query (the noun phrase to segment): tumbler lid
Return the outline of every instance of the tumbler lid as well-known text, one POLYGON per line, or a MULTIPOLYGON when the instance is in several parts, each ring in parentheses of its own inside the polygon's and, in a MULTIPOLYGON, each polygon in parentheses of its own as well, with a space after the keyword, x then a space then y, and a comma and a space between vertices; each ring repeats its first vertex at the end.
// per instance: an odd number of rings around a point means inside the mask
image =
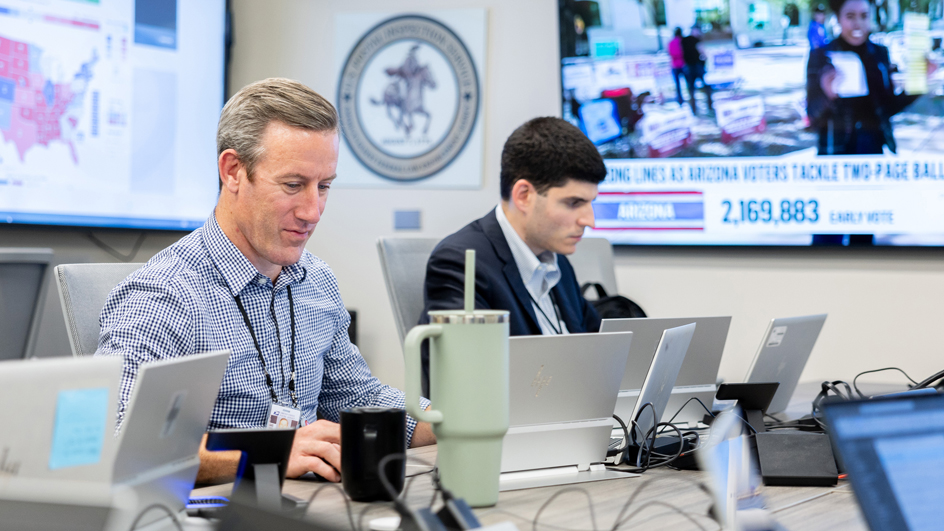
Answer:
POLYGON ((476 310, 472 312, 466 312, 460 309, 455 310, 437 310, 428 312, 431 324, 492 324, 509 322, 509 312, 506 310, 476 310))

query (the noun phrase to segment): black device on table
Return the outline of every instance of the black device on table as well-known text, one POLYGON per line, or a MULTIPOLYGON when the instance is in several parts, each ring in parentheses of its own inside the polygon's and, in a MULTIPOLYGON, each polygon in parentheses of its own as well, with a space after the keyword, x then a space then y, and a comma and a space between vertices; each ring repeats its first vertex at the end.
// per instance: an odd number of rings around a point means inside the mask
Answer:
MULTIPOLYGON (((237 450, 242 453, 235 481, 232 498, 246 504, 255 504, 268 511, 294 510, 303 508, 306 504, 304 500, 282 495, 281 491, 284 480, 296 429, 228 429, 208 432, 206 447, 208 451, 226 451, 237 450)), ((208 499, 194 498, 188 504, 188 510, 206 514, 208 509, 217 508, 227 499, 220 497, 212 497, 208 499)))
POLYGON ((760 471, 766 486, 830 486, 838 483, 838 471, 828 435, 799 431, 767 431, 763 417, 779 386, 777 382, 760 383, 733 383, 720 385, 716 397, 720 400, 737 400, 745 415, 745 421, 752 432, 760 471))

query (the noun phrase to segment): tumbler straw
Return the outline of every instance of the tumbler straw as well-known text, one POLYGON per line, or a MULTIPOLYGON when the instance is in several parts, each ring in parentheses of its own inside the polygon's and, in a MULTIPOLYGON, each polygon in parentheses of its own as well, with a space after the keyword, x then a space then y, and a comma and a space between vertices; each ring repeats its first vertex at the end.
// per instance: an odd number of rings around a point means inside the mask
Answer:
POLYGON ((467 248, 465 258, 465 266, 464 309, 466 313, 471 313, 474 311, 475 291, 475 250, 467 248))

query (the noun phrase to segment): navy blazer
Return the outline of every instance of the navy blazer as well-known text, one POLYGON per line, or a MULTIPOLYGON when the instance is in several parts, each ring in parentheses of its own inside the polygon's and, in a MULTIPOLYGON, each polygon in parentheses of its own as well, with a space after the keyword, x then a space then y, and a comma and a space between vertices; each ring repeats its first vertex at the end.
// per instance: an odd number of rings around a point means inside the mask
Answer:
MULTIPOLYGON (((493 210, 485 216, 473 222, 441 241, 433 251, 427 265, 424 290, 425 309, 418 323, 428 323, 428 310, 462 309, 464 305, 464 273, 465 251, 470 248, 476 250, 476 309, 501 309, 510 311, 510 335, 542 335, 530 296, 523 282, 519 270, 493 210)), ((572 267, 565 256, 557 255, 561 278, 552 291, 563 321, 570 333, 597 332, 600 327, 600 316, 582 295, 572 267)), ((428 352, 423 348, 423 381, 424 395, 428 397, 428 352)))

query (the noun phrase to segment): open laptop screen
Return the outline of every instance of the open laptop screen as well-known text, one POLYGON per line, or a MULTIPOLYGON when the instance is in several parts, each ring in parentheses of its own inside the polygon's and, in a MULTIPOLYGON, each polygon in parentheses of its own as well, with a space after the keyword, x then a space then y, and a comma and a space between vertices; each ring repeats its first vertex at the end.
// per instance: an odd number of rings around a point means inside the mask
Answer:
POLYGON ((944 498, 944 482, 940 481, 944 467, 944 394, 925 395, 909 395, 865 401, 827 403, 824 407, 832 441, 851 482, 859 503, 871 529, 887 531, 915 531, 941 529, 941 502, 944 498))

